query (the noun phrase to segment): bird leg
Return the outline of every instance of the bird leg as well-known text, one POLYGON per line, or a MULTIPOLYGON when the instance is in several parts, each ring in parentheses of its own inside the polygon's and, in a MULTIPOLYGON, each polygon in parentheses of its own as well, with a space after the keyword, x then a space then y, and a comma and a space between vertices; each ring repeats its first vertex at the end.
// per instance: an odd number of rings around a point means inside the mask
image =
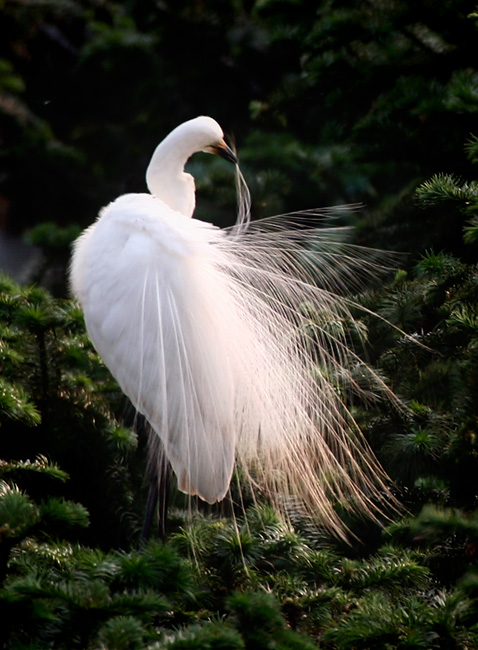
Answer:
POLYGON ((141 536, 141 541, 146 542, 150 537, 153 524, 153 519, 157 514, 158 526, 158 536, 160 540, 164 541, 166 537, 168 506, 170 491, 171 467, 162 447, 160 440, 156 434, 151 433, 151 454, 149 478, 149 487, 148 496, 141 536))

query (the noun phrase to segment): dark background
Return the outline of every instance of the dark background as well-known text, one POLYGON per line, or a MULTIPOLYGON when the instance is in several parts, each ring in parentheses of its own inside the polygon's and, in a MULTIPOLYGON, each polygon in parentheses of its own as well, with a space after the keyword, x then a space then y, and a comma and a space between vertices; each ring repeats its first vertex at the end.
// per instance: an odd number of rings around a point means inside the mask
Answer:
MULTIPOLYGON (((402 3, 391 1, 354 2, 295 0, 230 1, 216 0, 141 2, 76 2, 72 0, 44 3, 4 2, 0 14, 0 224, 5 231, 22 233, 40 222, 86 226, 94 219, 100 207, 123 192, 145 190, 144 173, 155 145, 178 123, 202 113, 214 116, 236 143, 244 173, 252 189, 255 216, 347 203, 361 203, 365 206, 357 220, 359 240, 379 246, 415 253, 431 246, 463 253, 460 224, 446 215, 428 215, 415 207, 413 196, 416 186, 435 172, 450 172, 466 178, 472 174, 462 146, 476 127, 478 83, 476 37, 472 1, 402 3)), ((234 200, 232 180, 223 166, 202 156, 193 163, 200 192, 199 216, 221 224, 233 220, 234 200)))

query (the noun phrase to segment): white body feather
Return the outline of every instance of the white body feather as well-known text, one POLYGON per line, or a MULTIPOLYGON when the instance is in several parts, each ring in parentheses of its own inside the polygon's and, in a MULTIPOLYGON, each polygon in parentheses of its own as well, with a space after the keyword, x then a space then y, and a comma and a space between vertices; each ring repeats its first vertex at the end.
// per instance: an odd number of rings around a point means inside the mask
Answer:
POLYGON ((303 241, 308 237, 317 241, 317 231, 289 230, 283 221, 273 219, 224 231, 189 217, 194 205, 194 186, 183 170, 187 158, 198 150, 223 144, 221 130, 210 118, 199 118, 177 128, 157 149, 148 171, 148 185, 156 195, 128 194, 117 199, 102 211, 98 220, 76 241, 71 268, 72 290, 82 306, 90 338, 121 387, 159 435, 181 490, 212 503, 225 497, 236 460, 252 482, 278 501, 294 497, 338 533, 341 526, 333 507, 333 499, 368 509, 376 487, 384 488, 384 477, 335 391, 328 375, 341 372, 351 359, 345 340, 320 328, 312 345, 305 335, 301 305, 309 300, 330 320, 347 316, 347 303, 334 292, 345 274, 367 269, 363 259, 358 266, 350 249, 342 247, 339 258, 326 240, 314 254, 304 254, 303 241), (166 186, 159 177, 166 167, 169 171, 166 186))
POLYGON ((224 497, 230 481, 235 455, 235 435, 233 419, 234 394, 227 350, 227 332, 217 323, 218 305, 229 313, 229 299, 214 273, 211 245, 221 232, 212 227, 174 212, 158 199, 147 195, 124 195, 106 208, 97 223, 84 233, 78 242, 72 267, 73 289, 83 306, 89 334, 96 348, 124 391, 161 437, 181 489, 213 502, 224 497))

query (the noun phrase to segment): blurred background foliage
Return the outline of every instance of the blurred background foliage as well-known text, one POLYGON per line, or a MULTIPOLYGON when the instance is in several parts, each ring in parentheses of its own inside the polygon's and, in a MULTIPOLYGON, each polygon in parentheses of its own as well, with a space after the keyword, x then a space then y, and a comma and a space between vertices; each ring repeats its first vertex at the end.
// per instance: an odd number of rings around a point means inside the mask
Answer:
MULTIPOLYGON (((25 286, 3 276, 0 286, 0 647, 14 650, 39 647, 109 649, 137 648, 282 650, 320 648, 333 650, 478 649, 478 174, 478 92, 477 7, 466 0, 404 3, 393 0, 170 0, 115 2, 107 0, 0 0, 0 236, 9 245, 22 236, 43 255, 27 268, 25 286), (378 318, 357 309, 356 322, 335 324, 349 329, 361 356, 398 395, 405 409, 384 400, 362 362, 336 385, 359 384, 370 397, 366 406, 352 398, 352 411, 389 475, 406 510, 381 526, 343 514, 352 534, 347 545, 293 514, 287 525, 264 505, 250 505, 247 519, 206 511, 191 521, 177 496, 171 509, 167 543, 140 544, 140 527, 146 499, 145 433, 87 339, 80 310, 66 298, 65 273, 71 240, 94 219, 100 207, 123 192, 145 190, 144 173, 154 147, 176 124, 202 113, 214 116, 235 141, 244 173, 252 191, 254 217, 345 203, 363 203, 363 210, 343 212, 343 219, 355 226, 355 242, 401 252, 399 269, 377 286, 364 288, 354 299, 378 318)), ((197 155, 190 164, 199 188, 198 216, 223 226, 234 221, 235 200, 232 170, 213 156, 197 155)), ((309 308, 310 327, 321 316, 309 308)))
MULTIPOLYGON (((236 141, 244 171, 253 191, 255 216, 328 205, 360 202, 366 206, 359 219, 362 239, 408 252, 430 246, 463 248, 458 224, 452 219, 417 211, 412 197, 416 186, 438 171, 467 177, 471 170, 462 146, 475 127, 478 93, 478 66, 472 1, 400 3, 393 0, 358 2, 295 0, 170 0, 118 3, 107 0, 50 0, 43 2, 3 0, 0 17, 0 207, 3 226, 16 232, 44 222, 90 224, 101 206, 123 192, 144 190, 144 171, 156 144, 177 124, 199 114, 213 115, 236 141)), ((205 203, 200 205, 201 217, 222 223, 233 218, 230 184, 220 166, 199 159, 205 203), (215 194, 228 211, 215 209, 215 194)))

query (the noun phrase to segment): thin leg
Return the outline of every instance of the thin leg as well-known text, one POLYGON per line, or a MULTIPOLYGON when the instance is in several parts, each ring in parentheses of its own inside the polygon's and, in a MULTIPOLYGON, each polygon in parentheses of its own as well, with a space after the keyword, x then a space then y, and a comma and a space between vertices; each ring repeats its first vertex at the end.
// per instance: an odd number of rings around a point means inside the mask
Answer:
POLYGON ((141 540, 144 542, 150 538, 153 519, 155 515, 157 508, 159 494, 158 493, 159 484, 158 481, 158 470, 155 464, 149 475, 149 488, 145 514, 142 527, 141 540))
POLYGON ((162 453, 159 469, 159 475, 157 484, 158 488, 158 498, 159 502, 158 517, 158 530, 159 538, 164 541, 166 537, 168 518, 168 508, 170 495, 171 477, 171 467, 164 453, 162 453))
POLYGON ((149 434, 152 436, 150 450, 151 454, 149 478, 149 489, 145 515, 142 528, 141 539, 144 542, 150 538, 153 524, 153 520, 156 514, 158 518, 158 538, 164 541, 166 537, 168 508, 170 491, 171 468, 164 452, 160 441, 156 434, 149 434))

